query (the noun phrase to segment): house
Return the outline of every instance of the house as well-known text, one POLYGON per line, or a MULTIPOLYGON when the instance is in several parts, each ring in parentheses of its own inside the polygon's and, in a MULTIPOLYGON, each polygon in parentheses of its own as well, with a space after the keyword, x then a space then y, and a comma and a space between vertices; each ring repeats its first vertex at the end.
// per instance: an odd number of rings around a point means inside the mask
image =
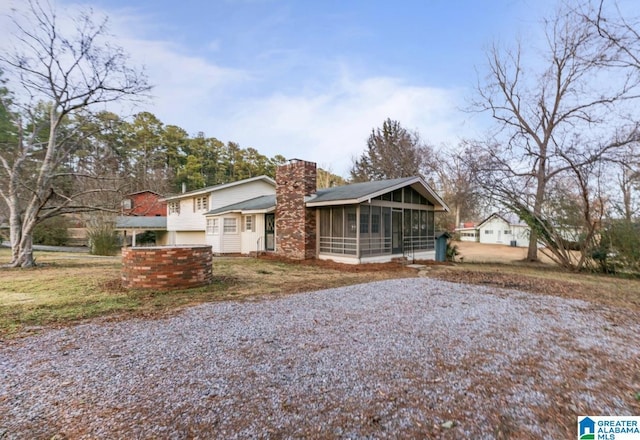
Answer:
POLYGON ((529 227, 525 224, 520 223, 512 219, 511 221, 504 216, 497 213, 493 213, 488 217, 476 226, 478 233, 478 242, 488 244, 503 244, 521 247, 526 247, 529 243, 529 227))
POLYGON ((435 259, 435 216, 437 212, 448 211, 448 207, 429 185, 420 177, 412 177, 355 184, 316 190, 317 167, 315 163, 294 159, 276 170, 275 188, 268 194, 263 194, 211 209, 205 213, 206 241, 216 253, 247 253, 255 251, 272 251, 285 257, 297 259, 318 258, 347 263, 380 262, 403 256, 420 259, 435 259))
POLYGON ((475 242, 479 242, 479 232, 474 223, 472 222, 467 222, 461 223, 459 227, 455 229, 460 241, 475 242))
POLYGON ((166 217, 167 213, 167 203, 161 200, 161 195, 155 192, 147 190, 129 194, 124 197, 121 204, 122 214, 124 216, 159 216, 166 217))
MULTIPOLYGON (((166 227, 168 236, 166 244, 171 245, 198 244, 211 244, 207 237, 207 219, 204 214, 212 210, 265 195, 273 195, 275 191, 275 181, 267 176, 259 176, 239 181, 208 187, 164 198, 159 201, 167 203, 167 223, 166 227)), ((233 229, 229 221, 227 227, 228 234, 233 229)))
POLYGON ((153 232, 152 239, 155 244, 159 245, 166 244, 167 238, 166 223, 167 225, 167 203, 161 200, 161 194, 151 191, 139 191, 139 192, 128 194, 122 199, 121 208, 122 215, 116 218, 115 230, 123 233, 125 243, 129 242, 129 237, 132 246, 136 246, 137 242, 136 237, 140 234, 147 232, 153 232))

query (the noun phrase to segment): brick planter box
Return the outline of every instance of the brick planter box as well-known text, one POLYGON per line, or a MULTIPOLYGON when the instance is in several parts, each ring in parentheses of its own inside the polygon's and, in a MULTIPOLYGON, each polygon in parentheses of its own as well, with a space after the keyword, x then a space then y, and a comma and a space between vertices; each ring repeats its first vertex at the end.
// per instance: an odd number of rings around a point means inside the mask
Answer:
POLYGON ((212 246, 201 245, 203 246, 168 246, 146 247, 128 247, 122 249, 122 260, 123 264, 122 277, 123 286, 129 288, 166 290, 173 289, 185 289, 209 285, 212 281, 212 246))

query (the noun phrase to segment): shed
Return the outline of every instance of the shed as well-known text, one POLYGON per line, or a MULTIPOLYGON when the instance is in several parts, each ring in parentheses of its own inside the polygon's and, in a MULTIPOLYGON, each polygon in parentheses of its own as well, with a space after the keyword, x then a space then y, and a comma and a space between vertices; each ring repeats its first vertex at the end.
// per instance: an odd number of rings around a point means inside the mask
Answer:
POLYGON ((435 261, 442 262, 446 261, 447 253, 447 244, 448 240, 452 237, 447 231, 441 231, 436 233, 435 257, 435 261))

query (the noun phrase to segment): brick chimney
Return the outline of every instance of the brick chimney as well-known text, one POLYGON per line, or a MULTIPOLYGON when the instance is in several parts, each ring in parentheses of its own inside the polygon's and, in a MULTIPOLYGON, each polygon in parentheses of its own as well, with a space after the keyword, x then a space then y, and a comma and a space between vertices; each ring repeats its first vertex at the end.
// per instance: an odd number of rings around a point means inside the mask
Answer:
POLYGON ((286 258, 299 259, 307 259, 314 258, 316 254, 316 223, 315 210, 305 207, 305 197, 315 194, 317 174, 316 163, 304 161, 297 159, 291 159, 289 163, 276 168, 276 210, 275 214, 277 243, 276 244, 276 253, 286 258))

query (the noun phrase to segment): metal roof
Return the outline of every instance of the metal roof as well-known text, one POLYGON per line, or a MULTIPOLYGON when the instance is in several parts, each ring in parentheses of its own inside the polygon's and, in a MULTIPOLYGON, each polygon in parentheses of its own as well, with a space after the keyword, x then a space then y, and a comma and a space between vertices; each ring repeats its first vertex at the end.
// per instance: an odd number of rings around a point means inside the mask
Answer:
POLYGON ((275 209, 276 201, 276 197, 274 193, 273 195, 266 195, 247 200, 215 209, 208 212, 204 215, 217 215, 230 212, 264 211, 267 212, 275 209))
POLYGON ((116 221, 115 230, 133 229, 154 230, 166 230, 167 226, 167 218, 163 216, 117 216, 116 221))
POLYGON ((424 196, 439 210, 449 211, 449 209, 447 205, 423 179, 419 177, 407 177, 403 178, 358 183, 342 186, 318 190, 315 195, 310 196, 307 201, 307 206, 325 206, 332 205, 360 203, 379 196, 386 193, 408 186, 412 187, 424 196))

